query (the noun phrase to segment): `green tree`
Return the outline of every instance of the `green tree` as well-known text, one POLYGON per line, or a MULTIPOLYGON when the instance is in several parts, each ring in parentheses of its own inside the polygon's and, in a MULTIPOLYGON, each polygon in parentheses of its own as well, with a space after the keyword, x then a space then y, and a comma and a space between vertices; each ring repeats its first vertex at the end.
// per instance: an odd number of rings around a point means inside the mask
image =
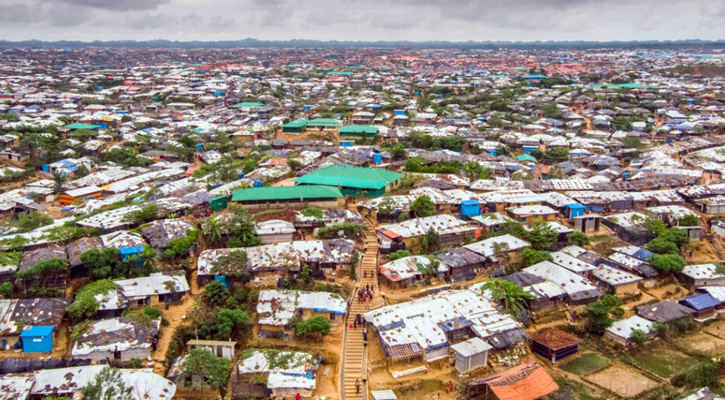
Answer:
POLYGON ((431 198, 427 195, 422 195, 412 202, 410 206, 410 210, 414 212, 417 217, 426 217, 431 216, 435 214, 435 205, 431 198))
POLYGON ((621 141, 625 148, 636 149, 638 149, 642 147, 641 139, 639 137, 633 136, 628 136, 621 139, 621 141))
POLYGON ((100 304, 96 297, 97 295, 104 296, 110 292, 118 290, 119 288, 112 280, 99 280, 88 284, 79 290, 74 301, 66 310, 74 320, 82 320, 92 317, 98 310, 100 304))
POLYGON ((261 240, 257 235, 253 220, 250 214, 241 206, 235 206, 232 217, 229 220, 227 224, 227 228, 230 232, 231 237, 237 238, 240 242, 240 247, 252 247, 261 244, 261 240))
POLYGON ((545 158, 548 159, 558 161, 567 161, 569 158, 569 150, 564 147, 555 147, 548 150, 545 154, 545 158))
POLYGON ((605 295, 600 299, 585 306, 585 308, 588 314, 587 325, 587 329, 591 332, 597 334, 602 334, 608 328, 612 326, 613 321, 610 315, 615 309, 619 309, 623 302, 620 298, 612 295, 605 295))
POLYGON ((657 235, 661 235, 665 233, 667 229, 663 221, 652 217, 646 217, 643 223, 643 227, 657 235))
POLYGON ((217 310, 216 323, 217 333, 215 336, 216 339, 221 340, 230 339, 235 330, 249 322, 249 318, 248 314, 240 310, 236 309, 219 308, 217 310))
POLYGON ((673 227, 674 228, 667 229, 664 233, 660 234, 660 237, 675 244, 678 248, 689 243, 689 237, 686 231, 684 230, 673 227))
POLYGON ((218 243, 221 239, 222 233, 220 225, 217 220, 216 213, 213 213, 211 218, 202 225, 204 236, 209 243, 209 244, 213 246, 218 243))
POLYGON ((135 225, 140 225, 153 220, 157 218, 159 209, 157 204, 149 204, 138 210, 133 212, 128 215, 128 222, 135 225))
POLYGON ((547 223, 543 222, 536 222, 532 224, 527 232, 526 230, 525 239, 530 242, 532 247, 537 250, 545 250, 550 248, 556 241, 558 237, 558 233, 547 223))
POLYGON ((301 161, 295 158, 288 158, 286 162, 289 168, 293 171, 298 171, 304 167, 304 166, 301 161))
POLYGON ((408 257, 412 256, 411 252, 407 250, 398 250, 389 254, 389 261, 393 261, 401 258, 408 257))
POLYGON ((204 286, 202 296, 205 302, 211 306, 220 306, 224 304, 229 294, 229 292, 225 285, 221 282, 215 280, 208 283, 204 286))
POLYGON ((657 237, 649 242, 647 246, 648 250, 654 253, 661 254, 678 254, 679 250, 678 246, 673 242, 669 241, 662 237, 657 237))
POLYGON ((666 273, 678 273, 683 271, 685 266, 685 262, 683 258, 677 254, 656 254, 649 257, 648 261, 652 266, 661 272, 666 273))
POLYGON ((524 264, 527 267, 537 264, 541 262, 548 261, 553 262, 553 257, 550 252, 546 251, 541 251, 530 248, 525 248, 522 252, 522 256, 524 264))
POLYGON ((300 321, 296 324, 296 336, 327 336, 330 332, 331 326, 329 320, 323 316, 317 315, 306 320, 300 321))
POLYGON ((396 204, 393 198, 389 194, 385 194, 378 205, 378 214, 383 215, 391 215, 395 213, 396 209, 396 204))
POLYGON ((464 165, 463 171, 463 176, 467 178, 471 183, 481 178, 484 172, 483 166, 479 163, 475 161, 470 161, 464 165))
POLYGON ((630 338, 632 342, 639 346, 643 345, 646 339, 646 334, 643 330, 639 329, 636 329, 632 331, 630 338))
POLYGON ((431 226, 421 238, 421 251, 424 253, 428 253, 433 251, 437 249, 440 237, 438 231, 431 226))
POLYGON ((65 183, 67 179, 67 175, 63 172, 58 170, 56 170, 52 172, 53 187, 53 192, 57 194, 58 192, 59 194, 62 189, 62 187, 65 183))
POLYGON ((569 244, 573 245, 584 246, 590 244, 590 239, 585 233, 579 232, 573 232, 567 236, 567 240, 569 244))
POLYGON ((136 398, 131 387, 126 384, 123 379, 119 370, 108 367, 99 372, 95 379, 86 386, 81 389, 82 397, 85 400, 135 400, 136 398))
POLYGON ((505 311, 516 319, 526 310, 527 300, 533 300, 537 298, 534 295, 526 291, 521 287, 516 285, 512 282, 499 278, 490 278, 482 287, 481 291, 490 291, 492 297, 497 303, 503 300, 505 311))
POLYGON ((679 219, 679 225, 682 226, 695 226, 699 225, 699 218, 694 214, 688 214, 679 219))
POLYGON ((225 398, 227 381, 230 373, 230 361, 226 358, 216 356, 212 351, 202 348, 195 348, 190 351, 181 370, 181 378, 186 379, 192 377, 198 377, 207 385, 213 389, 219 389, 222 398, 225 398))

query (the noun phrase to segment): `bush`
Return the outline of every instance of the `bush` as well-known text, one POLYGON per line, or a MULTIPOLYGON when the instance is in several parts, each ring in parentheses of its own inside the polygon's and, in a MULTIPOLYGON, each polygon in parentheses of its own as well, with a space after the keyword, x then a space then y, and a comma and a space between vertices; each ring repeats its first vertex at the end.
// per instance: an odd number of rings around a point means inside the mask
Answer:
POLYGON ((567 240, 569 244, 574 245, 582 246, 589 245, 591 241, 589 237, 585 234, 581 232, 573 232, 567 236, 567 240))
POLYGON ((297 336, 303 336, 318 335, 325 336, 330 333, 331 326, 329 320, 323 316, 318 315, 308 319, 297 322, 295 328, 297 336))
POLYGON ((66 310, 74 320, 79 320, 92 317, 97 312, 99 307, 99 303, 96 299, 96 295, 104 295, 112 291, 118 290, 119 287, 111 280, 100 280, 88 284, 79 290, 74 301, 66 310))
POLYGON ((435 214, 435 205, 431 198, 427 195, 421 195, 413 201, 410 206, 410 210, 414 212, 417 217, 426 217, 431 216, 435 214))
POLYGON ((529 248, 525 248, 522 252, 522 256, 524 264, 527 267, 540 263, 540 262, 549 261, 553 262, 553 256, 547 251, 540 251, 529 248))
POLYGON ((662 237, 657 237, 649 242, 647 246, 648 250, 654 253, 661 254, 676 254, 679 252, 679 248, 675 243, 665 239, 662 237))
POLYGON ((655 254, 648 259, 648 262, 655 268, 660 271, 664 273, 678 273, 683 271, 685 266, 685 262, 683 258, 677 254, 655 254))
POLYGON ((323 211, 320 209, 316 207, 310 207, 301 211, 301 214, 306 217, 313 217, 319 220, 323 220, 323 211))
POLYGON ((330 239, 338 237, 341 230, 343 232, 343 236, 348 237, 358 234, 363 228, 363 226, 355 223, 349 222, 343 222, 320 228, 319 227, 317 236, 322 239, 330 239))
POLYGON ((398 250, 389 254, 389 261, 393 261, 401 258, 408 257, 412 256, 411 252, 407 250, 398 250))
POLYGON ((146 306, 143 311, 143 314, 153 320, 161 318, 162 314, 162 310, 157 307, 150 306, 146 306))
POLYGON ((646 337, 646 335, 644 331, 639 329, 636 329, 632 331, 630 338, 632 342, 639 346, 643 345, 645 341, 646 337))
POLYGON ((693 214, 689 214, 682 217, 679 221, 679 225, 682 226, 696 226, 699 224, 699 220, 697 216, 693 214))

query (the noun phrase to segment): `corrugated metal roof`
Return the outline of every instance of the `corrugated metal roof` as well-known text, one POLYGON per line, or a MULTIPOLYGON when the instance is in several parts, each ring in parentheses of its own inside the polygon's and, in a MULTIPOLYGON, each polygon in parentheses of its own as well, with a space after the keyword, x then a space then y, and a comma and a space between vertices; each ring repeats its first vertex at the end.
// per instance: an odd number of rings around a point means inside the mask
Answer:
POLYGON ((381 169, 347 166, 334 165, 313 172, 293 180, 298 183, 348 187, 379 190, 391 183, 405 176, 399 173, 381 169))
POLYGON ((343 196, 339 189, 329 186, 307 185, 301 185, 299 186, 275 187, 264 187, 250 188, 234 191, 232 201, 271 201, 278 200, 301 199, 328 198, 339 198, 343 196))

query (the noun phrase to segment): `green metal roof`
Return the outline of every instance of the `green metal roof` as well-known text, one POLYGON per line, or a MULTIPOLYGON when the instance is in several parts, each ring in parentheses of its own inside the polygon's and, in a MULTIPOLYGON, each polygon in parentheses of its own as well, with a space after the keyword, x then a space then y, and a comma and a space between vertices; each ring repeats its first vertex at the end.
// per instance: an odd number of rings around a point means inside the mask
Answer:
POLYGON ((318 118, 308 121, 307 126, 316 126, 333 127, 337 127, 341 125, 341 122, 335 119, 331 118, 318 118))
POLYGON ((355 73, 350 71, 329 71, 328 74, 333 75, 339 75, 350 76, 355 75, 355 73))
POLYGON ((526 154, 522 154, 522 155, 517 156, 518 161, 526 161, 537 162, 536 158, 530 155, 526 154))
POLYGON ((379 190, 383 188, 387 185, 405 176, 402 174, 382 169, 347 166, 330 166, 295 179, 294 178, 293 182, 308 184, 346 187, 379 190))
POLYGON ((235 108, 251 108, 264 106, 264 104, 263 103, 255 102, 241 102, 230 107, 235 108))
POLYGON ((72 123, 74 124, 67 125, 64 127, 72 130, 76 130, 81 129, 90 130, 99 129, 100 127, 99 125, 95 125, 82 123, 72 123))
POLYGON ((591 89, 603 89, 601 88, 616 90, 625 89, 657 89, 660 87, 654 86, 646 86, 641 84, 635 83, 627 83, 623 84, 601 84, 593 85, 591 89))
POLYGON ((338 198, 343 196, 338 188, 329 186, 323 186, 304 185, 300 186, 272 187, 264 187, 250 188, 237 190, 233 192, 232 201, 270 201, 277 200, 300 199, 327 198, 338 198))
POLYGON ((374 134, 378 133, 379 129, 378 127, 367 125, 350 125, 339 128, 339 133, 343 134, 347 133, 348 134, 360 134, 364 133, 369 134, 371 133, 374 134))
POLYGON ((292 121, 288 123, 283 125, 283 128, 301 128, 305 127, 308 123, 309 122, 305 119, 297 119, 299 120, 292 121))

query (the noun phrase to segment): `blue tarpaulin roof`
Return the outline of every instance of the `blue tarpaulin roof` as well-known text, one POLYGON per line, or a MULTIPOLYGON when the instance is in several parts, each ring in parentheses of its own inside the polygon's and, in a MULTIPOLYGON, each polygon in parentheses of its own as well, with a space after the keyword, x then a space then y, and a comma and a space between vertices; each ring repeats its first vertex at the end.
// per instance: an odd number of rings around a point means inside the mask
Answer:
POLYGON ((131 247, 124 247, 119 249, 121 255, 131 254, 135 254, 139 253, 143 251, 143 246, 133 246, 131 247))
POLYGON ((695 294, 697 295, 690 296, 682 300, 686 305, 696 310, 706 309, 707 308, 714 307, 720 304, 720 301, 715 298, 711 295, 707 293, 695 294))
POLYGON ((642 261, 647 261, 654 253, 651 252, 645 249, 641 249, 637 251, 632 255, 633 257, 642 261))

